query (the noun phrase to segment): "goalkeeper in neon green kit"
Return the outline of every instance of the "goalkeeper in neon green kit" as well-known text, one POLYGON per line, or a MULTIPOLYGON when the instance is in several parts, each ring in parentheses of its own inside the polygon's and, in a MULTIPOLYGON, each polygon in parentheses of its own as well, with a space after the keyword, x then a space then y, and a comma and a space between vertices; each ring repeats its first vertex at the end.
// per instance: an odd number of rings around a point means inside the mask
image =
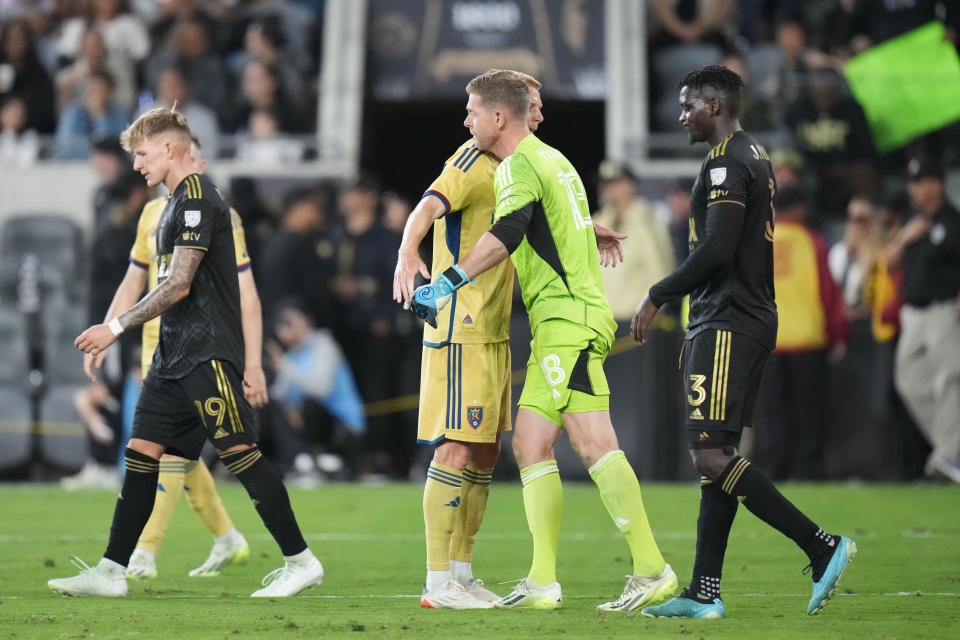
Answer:
POLYGON ((504 71, 489 71, 469 82, 466 124, 479 148, 502 160, 493 179, 496 198, 495 223, 464 259, 416 291, 412 310, 431 324, 457 288, 510 256, 518 274, 534 337, 512 445, 521 473, 525 511, 535 547, 529 575, 509 594, 495 604, 500 607, 548 609, 561 607, 562 593, 556 575, 556 554, 562 506, 562 488, 553 449, 563 427, 568 433, 572 447, 587 467, 616 526, 628 540, 635 568, 618 600, 599 605, 598 610, 629 611, 667 599, 677 587, 677 577, 661 556, 647 521, 636 476, 619 446, 609 415, 609 390, 602 367, 617 328, 602 285, 597 243, 582 182, 573 166, 561 153, 538 140, 526 126, 530 90, 522 80, 504 71))

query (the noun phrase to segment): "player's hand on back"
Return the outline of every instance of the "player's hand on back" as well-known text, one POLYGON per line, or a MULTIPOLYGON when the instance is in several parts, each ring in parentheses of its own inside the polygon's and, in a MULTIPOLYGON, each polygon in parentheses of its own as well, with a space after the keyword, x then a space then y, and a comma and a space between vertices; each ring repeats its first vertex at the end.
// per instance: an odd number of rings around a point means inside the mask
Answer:
POLYGON ((116 337, 113 332, 107 324, 96 324, 84 331, 75 341, 75 346, 86 353, 96 356, 102 353, 112 344, 116 341, 116 337))
POLYGON ((266 405, 269 401, 265 375, 261 367, 246 367, 244 373, 242 384, 245 398, 255 408, 260 408, 266 405))
POLYGON ((593 225, 597 242, 600 260, 602 267, 615 267, 624 261, 624 256, 621 241, 627 238, 628 236, 605 227, 594 222, 593 225))
POLYGON ((393 299, 398 303, 404 304, 404 308, 408 308, 414 296, 415 287, 414 286, 416 274, 420 273, 426 279, 432 279, 429 270, 416 251, 410 252, 405 252, 401 250, 398 254, 398 260, 395 270, 393 286, 393 299))

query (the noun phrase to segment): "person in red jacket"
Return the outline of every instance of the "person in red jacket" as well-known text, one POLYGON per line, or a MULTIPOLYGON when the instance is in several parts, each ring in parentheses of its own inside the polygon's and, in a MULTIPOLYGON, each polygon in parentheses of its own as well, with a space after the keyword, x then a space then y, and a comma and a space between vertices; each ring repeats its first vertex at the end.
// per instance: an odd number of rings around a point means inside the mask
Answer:
POLYGON ((753 457, 774 480, 789 478, 816 479, 822 477, 822 462, 828 365, 843 358, 850 329, 845 317, 843 295, 831 276, 828 263, 828 249, 822 237, 805 223, 807 204, 802 191, 795 187, 783 187, 776 196, 777 225, 774 240, 774 278, 780 320, 776 347, 766 368, 757 407, 757 416, 765 428, 757 431, 753 457))

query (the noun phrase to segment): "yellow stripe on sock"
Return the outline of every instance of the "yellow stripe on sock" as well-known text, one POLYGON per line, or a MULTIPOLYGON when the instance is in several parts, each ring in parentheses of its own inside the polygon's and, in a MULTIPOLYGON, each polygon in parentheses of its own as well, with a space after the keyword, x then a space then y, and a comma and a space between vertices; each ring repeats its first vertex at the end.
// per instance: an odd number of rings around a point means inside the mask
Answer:
POLYGON ((231 472, 235 474, 247 469, 260 458, 262 454, 258 449, 254 449, 238 459, 227 462, 225 460, 225 465, 231 472))
POLYGON ((750 462, 746 458, 741 458, 735 465, 723 484, 722 489, 726 493, 731 494, 746 468, 750 466, 750 462))

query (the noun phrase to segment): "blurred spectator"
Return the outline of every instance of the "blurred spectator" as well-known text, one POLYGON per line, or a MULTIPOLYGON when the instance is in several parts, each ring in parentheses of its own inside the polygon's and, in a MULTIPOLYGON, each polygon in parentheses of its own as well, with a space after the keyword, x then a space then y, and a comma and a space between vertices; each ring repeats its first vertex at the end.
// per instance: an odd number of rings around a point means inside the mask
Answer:
POLYGON ((271 399, 279 405, 288 430, 286 443, 278 443, 281 450, 286 452, 286 466, 292 464, 300 472, 309 472, 312 461, 322 473, 339 477, 351 477, 359 442, 366 425, 363 404, 349 366, 331 332, 326 329, 316 329, 308 314, 296 303, 284 301, 279 308, 272 328, 279 344, 267 341, 268 360, 277 374, 270 392, 271 399), (308 452, 309 456, 306 467, 297 458, 308 452))
POLYGON ((776 194, 777 215, 774 245, 774 276, 780 322, 776 348, 764 371, 762 386, 757 402, 758 423, 763 426, 755 434, 753 458, 776 480, 788 478, 817 479, 822 477, 826 412, 827 376, 828 362, 836 362, 844 355, 849 328, 844 317, 842 294, 832 279, 827 262, 827 248, 821 237, 805 224, 807 205, 802 191, 794 187, 785 187, 776 194))
POLYGON ((829 264, 832 277, 841 290, 848 320, 855 321, 869 317, 871 312, 865 292, 868 280, 873 272, 880 252, 882 240, 880 232, 878 215, 872 202, 867 198, 858 196, 851 199, 847 208, 847 217, 842 240, 831 247, 829 254, 829 264))
POLYGON ((83 44, 84 34, 92 28, 96 28, 104 37, 109 58, 116 64, 132 68, 139 64, 148 54, 151 44, 148 34, 141 19, 129 10, 128 3, 124 0, 89 0, 87 9, 83 15, 69 19, 63 24, 59 43, 60 57, 70 62, 80 56, 83 44))
POLYGON ((242 96, 233 104, 233 108, 225 115, 224 128, 231 132, 239 132, 249 126, 250 116, 255 110, 270 111, 276 114, 282 133, 299 133, 308 130, 305 122, 295 103, 289 100, 280 82, 276 68, 258 60, 250 60, 245 64, 242 75, 242 96))
POLYGON ((40 142, 36 131, 32 129, 27 129, 27 114, 26 105, 19 97, 11 96, 0 102, 0 167, 23 167, 31 165, 36 161, 40 150, 40 142))
POLYGON ((317 193, 294 193, 284 210, 279 229, 263 245, 261 255, 255 264, 255 273, 261 297, 266 324, 271 322, 284 299, 298 299, 311 316, 316 325, 323 328, 330 327, 337 315, 328 286, 333 270, 334 247, 324 229, 326 218, 326 205, 317 193))
POLYGON ((761 132, 773 129, 773 122, 770 116, 770 107, 762 96, 755 91, 751 84, 751 74, 745 58, 739 52, 729 51, 723 58, 721 64, 740 76, 744 86, 741 92, 741 99, 739 121, 744 129, 754 132, 761 132))
MULTIPOLYGON (((337 304, 340 341, 356 375, 363 398, 368 402, 388 399, 396 396, 399 386, 398 373, 402 348, 397 344, 396 325, 399 308, 392 300, 392 284, 396 253, 400 244, 400 235, 386 228, 378 219, 379 189, 371 180, 362 178, 343 188, 339 198, 340 212, 345 223, 334 237, 336 274, 331 286, 337 304)), ((411 440, 399 425, 399 416, 392 414, 370 420, 368 432, 368 453, 372 454, 364 470, 404 477, 410 465, 411 440)))
POLYGON ((960 424, 957 413, 960 402, 960 211, 946 199, 942 166, 926 159, 912 159, 908 166, 908 190, 912 203, 918 212, 902 229, 887 250, 888 267, 903 267, 902 291, 905 303, 900 316, 902 331, 896 354, 895 377, 896 387, 915 421, 933 449, 927 461, 926 472, 930 475, 942 475, 960 484, 960 424))
POLYGON ((872 332, 875 340, 880 344, 893 340, 899 332, 899 316, 903 301, 900 291, 900 285, 902 281, 902 268, 890 268, 887 263, 887 250, 896 239, 901 227, 903 213, 909 209, 909 203, 906 194, 901 192, 887 200, 880 209, 878 217, 878 236, 881 247, 866 286, 865 296, 871 305, 872 313, 872 332))
POLYGON ((873 195, 876 190, 877 177, 871 135, 862 110, 858 103, 846 93, 843 78, 831 70, 812 71, 810 89, 791 105, 787 117, 787 124, 799 149, 804 153, 805 161, 817 178, 818 207, 827 215, 836 215, 843 211, 850 198, 858 193, 873 195))
POLYGON ((89 155, 91 140, 119 135, 127 126, 129 118, 126 112, 113 101, 113 78, 105 71, 94 71, 89 77, 84 98, 67 105, 58 123, 56 134, 56 156, 61 159, 83 159, 89 155))
POLYGON ((90 29, 84 34, 80 57, 72 64, 61 70, 56 77, 59 105, 62 110, 70 103, 81 98, 86 93, 91 74, 95 72, 108 72, 114 80, 114 98, 117 104, 129 113, 133 111, 136 101, 136 90, 133 69, 130 65, 123 64, 116 59, 108 57, 105 41, 102 34, 96 29, 90 29))
POLYGON ((606 160, 599 166, 600 196, 601 209, 591 216, 596 223, 628 236, 628 250, 624 250, 624 262, 617 269, 604 269, 602 273, 606 292, 615 318, 619 323, 632 320, 636 307, 636 291, 645 290, 672 271, 674 264, 669 235, 664 224, 655 218, 654 213, 647 200, 636 194, 636 178, 626 164, 606 160))
POLYGON ((693 186, 693 181, 689 179, 680 179, 668 185, 664 198, 664 205, 669 221, 668 228, 675 264, 681 264, 689 256, 690 200, 691 193, 693 186))
POLYGON ((171 108, 175 105, 177 110, 184 114, 192 131, 199 140, 208 157, 216 157, 219 149, 220 130, 214 111, 202 104, 192 100, 191 89, 187 74, 182 65, 174 64, 162 70, 159 74, 156 84, 156 99, 154 103, 145 107, 144 111, 150 108, 161 106, 171 108))
POLYGON ((304 156, 304 146, 301 141, 281 134, 278 116, 273 110, 259 109, 251 112, 245 134, 239 137, 236 155, 238 159, 264 165, 290 164, 296 162, 304 156))
POLYGON ((53 85, 50 75, 40 60, 35 44, 33 34, 26 20, 22 19, 12 19, 0 25, 0 101, 12 96, 20 98, 26 106, 27 119, 26 128, 35 130, 42 134, 54 133, 55 125, 55 97, 53 85))
POLYGON ((800 4, 800 0, 740 0, 738 8, 739 29, 740 35, 752 44, 774 41, 776 29, 776 22, 784 16, 797 15, 800 4))
POLYGON ((93 233, 97 236, 112 224, 113 215, 116 208, 123 199, 124 184, 130 175, 139 175, 132 171, 132 162, 121 146, 116 135, 93 141, 90 153, 89 164, 98 177, 98 185, 94 193, 93 203, 94 221, 93 233))
POLYGON ((771 161, 777 186, 780 188, 788 186, 800 186, 804 183, 803 176, 803 159, 797 151, 782 149, 776 151, 771 154, 771 161))
POLYGON ((229 76, 220 56, 212 50, 210 28, 206 20, 198 15, 178 21, 169 34, 163 47, 152 54, 147 64, 147 78, 156 84, 161 73, 173 66, 177 66, 185 76, 193 99, 211 109, 216 110, 226 105, 229 86, 229 76))
POLYGON ((402 235, 405 226, 408 218, 413 208, 411 204, 407 199, 395 192, 388 191, 383 194, 381 198, 383 205, 383 218, 384 226, 393 231, 402 235))
POLYGON ((875 0, 856 0, 850 18, 847 35, 852 53, 856 54, 874 45, 907 32, 931 21, 940 20, 947 25, 949 38, 956 44, 957 24, 959 18, 956 0, 900 0, 879 2, 875 0))
POLYGON ((776 37, 779 53, 767 78, 763 91, 770 107, 772 120, 777 123, 783 123, 786 119, 790 106, 800 99, 805 92, 809 76, 814 69, 833 67, 837 64, 833 58, 808 47, 806 27, 799 18, 784 18, 777 24, 776 37))
POLYGON ((255 19, 248 25, 244 37, 244 49, 236 62, 236 68, 242 70, 249 60, 258 60, 278 70, 281 82, 288 96, 299 101, 297 106, 301 109, 308 107, 307 94, 307 85, 303 79, 311 77, 312 71, 308 60, 299 55, 300 51, 287 48, 286 36, 278 18, 272 15, 255 19))
POLYGON ((736 2, 732 0, 714 0, 709 2, 700 0, 652 0, 650 6, 655 29, 652 42, 655 48, 676 44, 685 44, 708 42, 725 48, 733 42, 736 32, 735 16, 736 2))

